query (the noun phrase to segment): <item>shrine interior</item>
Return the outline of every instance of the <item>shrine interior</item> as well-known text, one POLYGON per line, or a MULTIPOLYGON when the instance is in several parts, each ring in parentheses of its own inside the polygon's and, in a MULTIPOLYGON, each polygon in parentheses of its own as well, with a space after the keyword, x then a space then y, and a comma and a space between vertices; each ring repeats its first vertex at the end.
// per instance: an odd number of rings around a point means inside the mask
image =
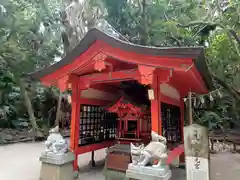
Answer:
MULTIPOLYGON (((79 140, 79 146, 82 146, 110 140, 118 140, 122 144, 126 144, 132 142, 147 144, 151 138, 151 103, 148 96, 148 91, 150 86, 141 84, 137 81, 132 80, 130 81, 124 81, 116 83, 108 83, 102 84, 102 88, 106 90, 107 89, 113 92, 117 96, 116 100, 103 106, 81 104, 79 140)), ((168 142, 171 147, 175 144, 177 145, 181 142, 180 111, 180 107, 170 104, 162 102, 161 105, 162 129, 163 135, 167 138, 168 142)))
MULTIPOLYGON (((136 81, 124 81, 119 83, 111 83, 105 84, 102 86, 112 90, 117 97, 116 100, 103 106, 89 105, 81 105, 80 132, 80 137, 79 146, 100 142, 106 140, 112 140, 117 139, 125 141, 130 140, 134 140, 139 141, 142 136, 138 135, 137 137, 138 127, 138 117, 131 113, 131 117, 128 116, 128 120, 123 117, 127 116, 127 112, 120 118, 118 112, 122 110, 119 109, 114 112, 109 112, 108 109, 113 106, 119 102, 126 104, 130 104, 141 109, 142 110, 150 111, 150 102, 148 98, 148 86, 144 86, 136 81), (122 117, 125 120, 121 120, 122 117)), ((151 126, 150 121, 144 126, 149 126, 148 130, 145 130, 148 135, 150 135, 151 126)))

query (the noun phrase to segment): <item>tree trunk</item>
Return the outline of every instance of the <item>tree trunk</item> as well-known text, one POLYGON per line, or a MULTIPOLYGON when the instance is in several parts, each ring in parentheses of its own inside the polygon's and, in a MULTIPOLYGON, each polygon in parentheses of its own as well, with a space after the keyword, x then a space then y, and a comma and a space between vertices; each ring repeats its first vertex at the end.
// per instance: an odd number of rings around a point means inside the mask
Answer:
POLYGON ((35 137, 43 137, 43 135, 40 131, 38 126, 36 122, 36 118, 35 117, 34 112, 31 101, 26 90, 24 83, 21 79, 20 77, 21 77, 17 67, 16 66, 12 61, 13 60, 7 59, 9 58, 5 58, 4 57, 5 61, 11 69, 11 71, 13 74, 17 84, 19 85, 21 94, 24 100, 24 103, 27 109, 29 117, 30 122, 32 127, 33 132, 33 141, 35 141, 35 137))
POLYGON ((38 126, 36 122, 36 119, 34 115, 34 111, 32 105, 32 104, 29 97, 24 85, 24 84, 20 78, 16 77, 14 77, 19 79, 17 80, 20 87, 20 90, 22 95, 24 99, 24 102, 27 109, 29 115, 29 119, 32 126, 33 134, 33 141, 35 141, 35 137, 43 137, 43 135, 39 130, 38 126))

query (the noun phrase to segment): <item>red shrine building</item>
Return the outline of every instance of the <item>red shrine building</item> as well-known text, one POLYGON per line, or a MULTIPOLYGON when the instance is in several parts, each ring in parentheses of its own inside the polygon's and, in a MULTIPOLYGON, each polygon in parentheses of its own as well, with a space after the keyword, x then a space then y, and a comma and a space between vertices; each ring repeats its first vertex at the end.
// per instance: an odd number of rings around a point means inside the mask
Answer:
MULTIPOLYGON (((97 29, 91 29, 78 45, 64 58, 58 62, 40 71, 31 74, 32 77, 39 80, 46 86, 56 86, 62 91, 71 90, 71 105, 72 103, 70 146, 71 150, 75 153, 76 157, 81 154, 112 146, 116 144, 142 143, 146 143, 150 141, 151 130, 167 138, 169 149, 183 142, 184 113, 185 109, 183 98, 191 91, 199 94, 206 93, 211 89, 211 80, 204 57, 204 50, 202 47, 164 48, 142 46, 123 41, 106 34, 97 29)), ((120 161, 125 158, 124 162, 130 162, 130 155, 124 155, 124 158, 119 158, 118 155, 111 154, 112 161, 118 159, 118 165, 109 161, 109 166, 119 166, 122 170, 126 169, 126 163, 122 165, 120 161)), ((75 160, 74 165, 75 170, 77 170, 77 160, 75 160)))

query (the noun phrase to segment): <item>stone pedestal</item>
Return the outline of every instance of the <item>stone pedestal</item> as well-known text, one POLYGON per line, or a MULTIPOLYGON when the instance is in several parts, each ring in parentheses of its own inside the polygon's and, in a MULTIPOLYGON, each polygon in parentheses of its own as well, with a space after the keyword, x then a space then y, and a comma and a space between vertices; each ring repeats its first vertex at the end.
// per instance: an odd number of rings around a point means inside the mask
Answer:
POLYGON ((74 161, 74 154, 70 152, 60 155, 58 155, 51 153, 44 153, 40 156, 40 160, 42 163, 40 175, 40 180, 73 180, 74 178, 74 173, 73 166, 72 162, 74 161))
POLYGON ((171 169, 170 171, 169 166, 165 166, 158 168, 154 168, 150 166, 141 166, 129 164, 128 169, 126 172, 126 176, 128 179, 145 180, 168 180, 170 179, 172 174, 171 173, 171 169))

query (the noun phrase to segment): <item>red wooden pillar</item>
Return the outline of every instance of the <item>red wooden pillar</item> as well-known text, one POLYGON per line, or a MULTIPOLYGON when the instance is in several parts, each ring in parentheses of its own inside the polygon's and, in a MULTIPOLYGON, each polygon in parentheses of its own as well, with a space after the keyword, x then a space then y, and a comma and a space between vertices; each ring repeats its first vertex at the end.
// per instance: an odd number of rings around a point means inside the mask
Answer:
POLYGON ((162 124, 161 111, 161 107, 160 90, 160 84, 158 76, 154 76, 154 79, 152 84, 152 88, 154 92, 154 98, 155 99, 151 100, 151 120, 152 130, 160 135, 162 135, 162 124))
POLYGON ((81 92, 79 86, 79 82, 77 77, 73 77, 75 78, 72 78, 72 104, 71 121, 71 126, 70 143, 70 150, 75 154, 75 158, 73 166, 75 171, 78 171, 78 156, 76 152, 77 152, 79 137, 79 133, 80 115, 80 98, 81 92))

